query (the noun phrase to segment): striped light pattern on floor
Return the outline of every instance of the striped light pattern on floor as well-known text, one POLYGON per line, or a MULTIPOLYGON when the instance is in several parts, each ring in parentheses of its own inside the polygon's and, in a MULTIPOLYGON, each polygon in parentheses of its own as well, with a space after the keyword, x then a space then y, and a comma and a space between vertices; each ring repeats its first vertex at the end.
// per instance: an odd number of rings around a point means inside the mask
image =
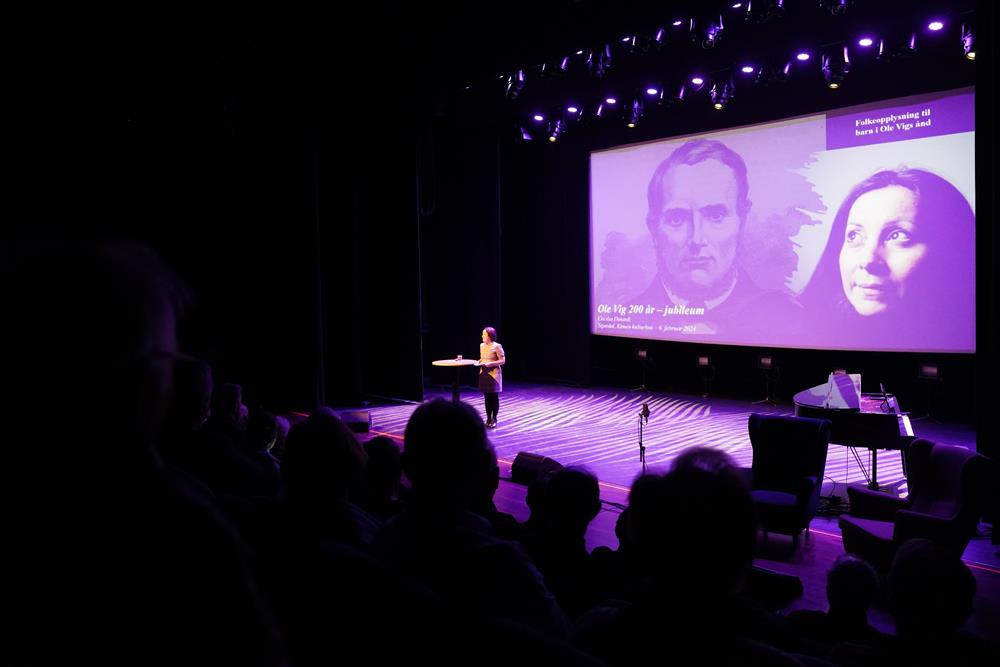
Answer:
MULTIPOLYGON (((642 429, 645 448, 648 469, 663 470, 686 448, 701 445, 721 449, 729 454, 742 466, 751 466, 752 452, 747 431, 748 418, 751 413, 789 415, 793 412, 789 406, 756 405, 743 401, 660 393, 586 389, 535 385, 511 387, 502 394, 498 428, 490 431, 489 435, 500 458, 510 460, 523 451, 550 457, 565 465, 587 466, 601 481, 627 486, 640 474, 638 416, 644 402, 649 405, 650 417, 642 429)), ((864 473, 849 449, 831 445, 826 466, 827 483, 841 485, 865 481, 864 473)), ((375 430, 402 437, 407 419, 416 405, 398 405, 371 409, 375 430)), ((903 479, 899 451, 880 451, 878 455, 878 479, 880 484, 889 484, 903 479)), ((466 391, 462 398, 483 414, 484 408, 482 395, 466 391)), ((858 448, 857 453, 867 467, 869 459, 868 450, 858 448)), ((428 392, 428 398, 451 396, 446 392, 428 392)))

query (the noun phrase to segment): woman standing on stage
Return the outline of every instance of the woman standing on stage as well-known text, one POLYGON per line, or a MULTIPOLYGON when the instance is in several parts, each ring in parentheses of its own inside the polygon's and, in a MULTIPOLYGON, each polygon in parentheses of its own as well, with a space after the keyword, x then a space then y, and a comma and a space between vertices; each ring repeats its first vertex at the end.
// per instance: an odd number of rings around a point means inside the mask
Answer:
POLYGON ((482 342, 480 346, 479 365, 480 369, 479 380, 479 389, 483 392, 487 418, 486 423, 486 428, 495 428, 497 424, 497 416, 499 408, 499 394, 502 390, 502 372, 501 367, 505 362, 505 356, 503 348, 496 340, 496 329, 488 326, 482 330, 482 342))

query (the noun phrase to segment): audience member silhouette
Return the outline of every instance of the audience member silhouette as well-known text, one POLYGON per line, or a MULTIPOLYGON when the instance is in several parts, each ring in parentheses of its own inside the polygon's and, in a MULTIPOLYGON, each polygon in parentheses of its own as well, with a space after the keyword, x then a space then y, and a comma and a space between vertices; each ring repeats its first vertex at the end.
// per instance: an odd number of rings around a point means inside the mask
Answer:
POLYGON ((569 467, 554 472, 546 477, 540 495, 532 509, 531 529, 525 533, 523 543, 545 577, 547 585, 554 593, 562 608, 572 617, 576 617, 602 600, 605 592, 596 588, 599 580, 586 545, 586 529, 600 511, 600 493, 597 477, 585 469, 569 467))
POLYGON ((897 650, 896 657, 902 663, 935 662, 939 664, 995 664, 1000 657, 997 647, 961 629, 972 612, 977 583, 967 566, 944 548, 927 539, 910 539, 897 550, 888 576, 887 583, 896 623, 897 650))
POLYGON ((137 245, 104 243, 18 247, 5 259, 0 299, 5 316, 1 405, 5 422, 21 424, 25 430, 7 459, 13 471, 4 487, 11 500, 4 557, 8 574, 4 587, 6 638, 0 651, 6 664, 100 663, 281 665, 283 652, 273 622, 248 571, 245 548, 229 524, 208 503, 165 472, 153 445, 168 405, 178 347, 174 326, 183 302, 183 289, 152 253, 137 245))
POLYGON ((487 482, 480 486, 478 495, 474 500, 471 507, 472 511, 487 519, 490 524, 492 534, 496 537, 504 540, 519 541, 523 535, 524 527, 513 515, 499 510, 494 502, 494 496, 499 487, 500 477, 500 472, 495 452, 491 449, 490 457, 491 459, 490 470, 487 476, 487 482))
POLYGON ((173 366, 173 390, 157 445, 158 450, 165 464, 187 484, 198 486, 201 492, 211 495, 211 491, 198 473, 202 456, 200 432, 210 413, 210 405, 213 388, 213 377, 211 367, 203 361, 188 356, 175 359, 173 366))
POLYGON ((602 618, 591 618, 578 637, 583 648, 611 664, 635 664, 648 655, 650 639, 655 637, 658 646, 667 646, 677 656, 707 664, 801 664, 795 657, 754 639, 753 631, 757 624, 735 599, 750 571, 757 529, 752 496, 743 474, 725 454, 706 448, 689 449, 666 475, 646 475, 638 479, 630 492, 629 528, 636 552, 635 566, 641 570, 642 587, 633 604, 616 610, 602 618))
POLYGON ((249 412, 244 442, 248 457, 257 462, 266 470, 273 470, 276 477, 280 469, 280 461, 270 453, 277 440, 279 428, 275 415, 261 408, 256 408, 249 412))
POLYGON ((489 522, 473 510, 482 497, 492 491, 495 454, 486 436, 483 422, 472 406, 459 402, 436 400, 419 405, 409 420, 404 435, 403 469, 412 486, 405 510, 388 523, 378 542, 379 552, 399 570, 437 592, 454 607, 479 618, 504 618, 553 636, 562 636, 569 630, 566 620, 536 567, 517 544, 494 537, 489 522))
POLYGON ((304 421, 294 426, 290 431, 281 470, 285 491, 286 520, 295 524, 296 528, 317 541, 329 541, 356 546, 371 545, 382 524, 358 505, 357 501, 364 496, 365 474, 367 455, 352 432, 330 408, 324 407, 316 410, 304 421))
POLYGON ((365 495, 361 503, 365 510, 382 521, 387 520, 399 512, 402 506, 401 499, 402 490, 401 479, 402 474, 401 453, 399 446, 388 436, 379 435, 363 443, 367 458, 365 495))
POLYGON ((860 558, 847 554, 838 558, 827 574, 826 593, 829 607, 827 612, 804 610, 794 611, 787 616, 788 630, 802 641, 802 650, 818 655, 824 654, 837 643, 846 642, 875 647, 881 646, 888 638, 868 624, 868 609, 879 596, 879 577, 872 566, 860 558))
POLYGON ((198 433, 186 469, 210 488, 216 496, 239 501, 246 498, 272 497, 277 493, 279 481, 272 464, 248 453, 246 427, 248 416, 242 401, 242 386, 231 383, 216 385, 212 395, 211 413, 198 433))

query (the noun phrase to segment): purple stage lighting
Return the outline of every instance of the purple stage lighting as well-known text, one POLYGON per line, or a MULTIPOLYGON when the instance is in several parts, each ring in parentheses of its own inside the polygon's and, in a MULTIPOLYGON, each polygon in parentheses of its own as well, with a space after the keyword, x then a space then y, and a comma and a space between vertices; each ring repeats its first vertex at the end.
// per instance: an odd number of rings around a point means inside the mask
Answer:
POLYGON ((734 9, 738 9, 742 7, 742 3, 735 3, 730 6, 734 9))
POLYGON ((675 27, 678 27, 682 25, 683 23, 683 21, 679 19, 677 19, 671 24, 675 27))
POLYGON ((799 52, 796 56, 797 60, 802 61, 806 61, 810 59, 810 54, 807 52, 802 51, 804 52, 799 52))
POLYGON ((567 107, 567 112, 576 114, 579 110, 578 107, 571 105, 567 107))
POLYGON ((927 26, 929 30, 934 31, 938 31, 943 29, 944 25, 942 21, 936 20, 930 22, 927 26))
POLYGON ((869 47, 874 43, 872 38, 868 37, 864 37, 858 40, 858 45, 864 47, 869 47))
POLYGON ((658 94, 659 90, 658 89, 653 87, 650 87, 646 89, 646 94, 650 96, 654 96, 658 94))
POLYGON ((746 65, 741 68, 742 72, 746 74, 752 74, 755 70, 753 66, 749 65, 746 65))
POLYGON ((695 76, 691 78, 691 82, 695 85, 701 85, 704 83, 704 79, 699 76, 695 76))
POLYGON ((610 97, 606 98, 605 102, 610 105, 613 105, 617 103, 617 99, 613 97, 610 97))
POLYGON ((533 115, 533 120, 537 122, 542 122, 544 119, 543 115, 538 114, 533 115))

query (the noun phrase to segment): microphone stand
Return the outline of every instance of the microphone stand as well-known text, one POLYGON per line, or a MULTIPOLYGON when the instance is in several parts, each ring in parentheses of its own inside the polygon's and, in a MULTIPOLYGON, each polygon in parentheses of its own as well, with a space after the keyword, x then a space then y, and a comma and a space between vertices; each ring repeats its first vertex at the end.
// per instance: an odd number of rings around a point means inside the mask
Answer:
POLYGON ((643 474, 646 470, 645 451, 645 447, 643 443, 643 418, 640 413, 638 416, 638 432, 639 454, 640 461, 642 465, 643 474))

